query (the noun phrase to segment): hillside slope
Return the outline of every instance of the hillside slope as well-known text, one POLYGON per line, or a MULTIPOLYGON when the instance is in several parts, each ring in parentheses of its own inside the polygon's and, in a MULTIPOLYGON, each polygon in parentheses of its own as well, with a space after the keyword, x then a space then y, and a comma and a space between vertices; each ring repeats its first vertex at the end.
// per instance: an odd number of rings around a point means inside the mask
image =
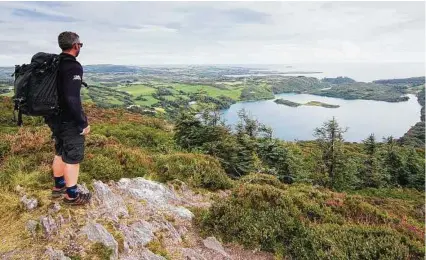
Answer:
MULTIPOLYGON (((221 157, 186 151, 175 142, 175 126, 161 119, 144 116, 121 109, 102 109, 90 104, 84 104, 93 131, 87 138, 85 159, 81 166, 81 190, 90 189, 95 195, 91 205, 79 208, 68 207, 50 199, 49 194, 52 183, 50 166, 53 155, 53 146, 49 130, 39 118, 24 117, 24 127, 18 128, 11 119, 12 104, 10 98, 0 98, 0 184, 3 188, 0 198, 0 258, 5 259, 26 259, 30 254, 35 259, 272 259, 375 259, 379 256, 389 259, 422 259, 424 254, 424 192, 405 188, 374 188, 335 192, 321 186, 301 183, 285 184, 269 174, 252 173, 236 179, 229 178, 221 157)), ((302 152, 308 156, 299 161, 293 158, 294 163, 309 164, 309 154, 315 154, 312 143, 305 143, 302 152)), ((356 154, 359 150, 359 146, 347 146, 356 154)), ((311 173, 321 179, 318 173, 311 173)))

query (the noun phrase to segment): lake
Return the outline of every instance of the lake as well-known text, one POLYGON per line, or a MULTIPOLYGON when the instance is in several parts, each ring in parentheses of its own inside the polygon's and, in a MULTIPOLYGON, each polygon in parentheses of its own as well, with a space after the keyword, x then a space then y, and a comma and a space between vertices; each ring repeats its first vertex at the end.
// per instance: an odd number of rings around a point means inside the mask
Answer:
POLYGON ((298 140, 312 140, 316 138, 313 135, 314 129, 323 125, 325 121, 330 120, 334 116, 341 127, 348 127, 348 131, 344 135, 345 141, 359 142, 368 137, 369 134, 374 133, 377 140, 381 141, 381 138, 391 136, 398 138, 404 135, 410 127, 420 120, 420 111, 421 107, 414 95, 407 95, 411 98, 407 102, 392 103, 379 101, 361 100, 349 100, 305 94, 279 94, 274 97, 281 98, 299 103, 305 103, 311 101, 317 101, 340 106, 339 108, 329 108, 310 106, 290 107, 283 105, 277 104, 272 100, 249 102, 241 102, 233 105, 228 109, 223 111, 223 116, 228 125, 236 125, 238 118, 237 112, 242 109, 245 109, 260 122, 272 127, 274 137, 289 141, 298 140))

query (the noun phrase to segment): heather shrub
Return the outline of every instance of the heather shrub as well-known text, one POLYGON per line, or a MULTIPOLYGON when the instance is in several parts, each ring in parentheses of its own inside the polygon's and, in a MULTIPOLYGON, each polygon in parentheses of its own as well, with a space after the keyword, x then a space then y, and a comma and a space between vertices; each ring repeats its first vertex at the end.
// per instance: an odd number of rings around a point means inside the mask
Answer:
POLYGON ((196 154, 176 153, 178 154, 164 155, 160 155, 155 158, 156 176, 157 179, 163 182, 178 179, 185 182, 194 187, 199 187, 206 188, 211 190, 224 189, 230 188, 232 185, 232 181, 226 174, 217 159, 206 155, 196 154))

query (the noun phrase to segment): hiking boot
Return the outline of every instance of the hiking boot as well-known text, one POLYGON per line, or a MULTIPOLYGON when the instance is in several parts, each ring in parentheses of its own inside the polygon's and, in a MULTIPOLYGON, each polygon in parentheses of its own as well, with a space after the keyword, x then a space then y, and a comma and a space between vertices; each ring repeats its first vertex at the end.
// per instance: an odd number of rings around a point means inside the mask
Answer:
POLYGON ((75 198, 72 199, 67 196, 69 195, 65 195, 63 199, 64 204, 71 205, 84 205, 90 203, 91 199, 91 193, 82 193, 78 192, 76 198, 75 198))
POLYGON ((66 188, 64 185, 64 187, 59 189, 53 188, 51 193, 51 197, 55 199, 58 198, 62 197, 66 192, 66 188))

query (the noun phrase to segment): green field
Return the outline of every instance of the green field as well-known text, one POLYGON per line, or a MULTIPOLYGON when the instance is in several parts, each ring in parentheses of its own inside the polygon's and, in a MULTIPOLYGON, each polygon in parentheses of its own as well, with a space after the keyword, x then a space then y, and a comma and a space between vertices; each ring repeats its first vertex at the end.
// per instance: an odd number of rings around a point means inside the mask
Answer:
POLYGON ((145 99, 147 99, 147 101, 135 100, 134 101, 135 104, 137 105, 146 106, 150 106, 158 102, 158 100, 151 96, 144 96, 145 99))
POLYGON ((177 91, 183 91, 186 93, 195 93, 200 91, 204 91, 208 96, 216 97, 221 96, 226 96, 231 98, 235 100, 239 100, 240 98, 241 93, 242 89, 241 87, 230 87, 227 89, 220 89, 212 86, 202 85, 198 85, 178 84, 174 84, 170 86, 177 91))
POLYGON ((4 94, 0 94, 0 96, 12 97, 14 94, 13 90, 12 92, 9 92, 4 94))
POLYGON ((111 104, 118 105, 123 105, 123 102, 114 97, 107 97, 107 102, 111 104))
POLYGON ((129 93, 135 96, 144 95, 142 96, 149 95, 150 95, 156 92, 156 89, 154 88, 143 85, 131 85, 133 86, 123 87, 117 88, 117 90, 124 91, 129 93))

